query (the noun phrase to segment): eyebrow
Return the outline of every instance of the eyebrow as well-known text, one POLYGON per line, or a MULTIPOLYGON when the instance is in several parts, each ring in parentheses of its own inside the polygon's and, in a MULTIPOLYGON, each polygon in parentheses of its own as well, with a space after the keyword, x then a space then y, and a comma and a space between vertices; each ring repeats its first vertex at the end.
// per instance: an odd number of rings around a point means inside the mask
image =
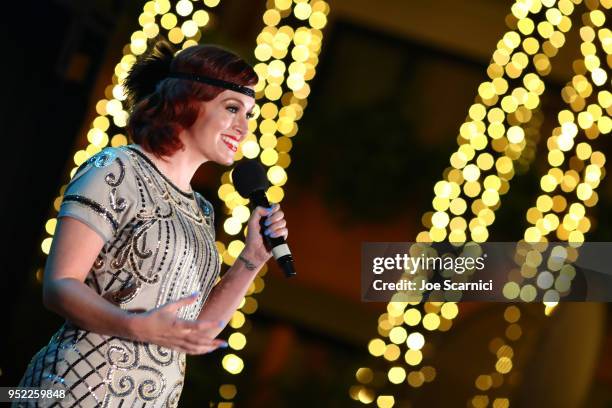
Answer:
MULTIPOLYGON (((231 100, 232 100, 239 103, 244 108, 245 108, 245 104, 240 100, 234 97, 230 96, 225 98, 221 101, 225 102, 231 100)), ((247 113, 252 115, 254 107, 248 112, 247 113)))

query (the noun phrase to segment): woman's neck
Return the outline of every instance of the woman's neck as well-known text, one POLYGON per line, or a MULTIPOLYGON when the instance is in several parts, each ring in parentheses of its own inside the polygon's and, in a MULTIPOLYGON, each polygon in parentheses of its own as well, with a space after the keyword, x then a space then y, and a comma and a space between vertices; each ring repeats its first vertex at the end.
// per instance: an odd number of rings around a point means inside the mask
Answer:
POLYGON ((147 151, 141 146, 139 146, 141 151, 147 156, 166 177, 180 189, 187 192, 193 191, 190 184, 192 177, 203 161, 197 159, 190 153, 190 149, 184 148, 178 150, 169 156, 158 157, 152 153, 147 151))

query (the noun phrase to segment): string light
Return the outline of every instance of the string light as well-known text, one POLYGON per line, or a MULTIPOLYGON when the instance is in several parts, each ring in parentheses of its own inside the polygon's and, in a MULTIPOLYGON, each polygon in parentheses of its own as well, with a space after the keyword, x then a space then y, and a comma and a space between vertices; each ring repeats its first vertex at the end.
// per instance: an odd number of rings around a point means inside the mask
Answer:
MULTIPOLYGON (((293 143, 292 138, 297 134, 298 128, 297 122, 303 114, 310 91, 309 81, 315 77, 322 40, 322 30, 326 24, 326 17, 329 12, 329 5, 322 0, 292 2, 283 0, 267 1, 267 8, 263 15, 264 27, 257 37, 254 55, 259 62, 254 67, 259 79, 254 88, 258 102, 255 108, 255 117, 249 121, 249 131, 236 154, 235 159, 239 160, 244 157, 251 159, 258 158, 267 169, 267 176, 271 186, 266 194, 271 203, 280 203, 284 196, 283 187, 287 181, 286 170, 291 162, 290 152, 293 143), (292 14, 304 24, 294 28, 289 25, 280 25, 292 14)), ((223 263, 232 265, 244 246, 240 233, 246 234, 246 223, 250 216, 248 201, 239 196, 233 185, 230 171, 222 175, 218 195, 224 203, 224 209, 227 216, 223 224, 224 230, 229 236, 235 237, 226 248, 223 243, 217 242, 223 263)), ((262 291, 265 285, 263 278, 268 270, 265 266, 248 289, 240 307, 234 314, 229 324, 235 331, 229 336, 229 344, 233 351, 233 360, 223 360, 222 364, 226 371, 234 375, 242 371, 234 369, 235 361, 240 358, 235 352, 243 349, 247 342, 244 326, 248 324, 247 315, 255 312, 258 306, 254 295, 262 291)), ((368 400, 370 394, 361 392, 361 399, 368 400)))
MULTIPOLYGON (((545 85, 541 78, 551 71, 550 59, 565 42, 565 34, 572 26, 568 16, 574 11, 574 4, 568 0, 562 0, 554 7, 556 1, 518 0, 511 8, 514 27, 501 37, 487 71, 490 80, 479 85, 477 101, 469 108, 468 118, 461 126, 457 140, 459 147, 450 157, 451 167, 445 170, 445 178, 434 185, 433 210, 422 217, 423 224, 429 229, 418 234, 416 241, 422 243, 448 241, 461 248, 470 240, 476 243, 484 242, 489 238, 488 230, 495 220, 495 212, 501 204, 501 196, 508 193, 510 181, 517 172, 524 172, 534 157, 541 119, 537 111, 545 85), (542 10, 546 19, 536 26, 529 15, 539 14, 542 10), (474 214, 469 221, 465 214, 468 209, 474 214), (531 62, 534 72, 526 72, 531 62), (542 37, 542 44, 535 36, 542 37)), ((389 303, 387 312, 379 318, 378 333, 388 338, 395 326, 405 324, 415 328, 420 324, 426 331, 435 327, 436 318, 424 319, 416 306, 420 303, 395 303, 393 314, 388 310, 394 303, 389 303), (393 316, 401 313, 408 317, 403 323, 393 316)), ((588 92, 588 86, 582 79, 584 75, 573 79, 573 88, 564 90, 575 105, 580 92, 588 92)), ((372 355, 388 357, 381 349, 387 344, 382 338, 370 341, 369 350, 372 355)), ((514 322, 506 331, 510 339, 520 338, 520 326, 514 322)), ((471 402, 477 406, 490 403, 487 396, 477 395, 471 402)), ((420 386, 418 371, 413 371, 412 382, 409 374, 406 381, 413 386, 420 386)), ((511 357, 504 356, 499 370, 511 370, 511 357)), ((600 71, 592 72, 599 68, 594 61, 591 76, 600 82, 604 75, 600 71)), ((605 20, 600 13, 591 14, 600 26, 605 20)), ((581 187, 580 195, 588 196, 593 186, 581 187)), ((558 152, 548 156, 553 163, 561 162, 558 152)), ((602 28, 598 33, 605 41, 610 31, 602 28)), ((504 406, 506 399, 493 400, 494 406, 504 406)), ((554 219, 548 217, 546 226, 554 225, 554 219)), ((590 124, 590 117, 583 115, 583 123, 590 124)), ((603 118, 602 123, 605 131, 609 119, 603 118)), ((405 360, 421 362, 412 355, 405 360)), ((561 140, 561 146, 565 149, 569 141, 561 140)), ((597 171, 593 169, 591 179, 597 179, 597 171)), ((523 291, 525 296, 532 296, 529 288, 523 291)), ((589 148, 584 146, 581 154, 586 155, 589 148)), ((602 94, 600 99, 606 100, 608 94, 602 94)), ((533 229, 528 233, 540 237, 533 229)), ((423 308, 432 307, 426 301, 423 308)), ((572 126, 566 126, 568 132, 572 131, 572 126)), ((591 108, 598 114, 601 109, 591 108)), ((568 178, 566 184, 574 183, 568 178)))
MULTIPOLYGON (((600 4, 608 9, 612 4, 594 1, 587 5, 588 10, 582 14, 583 25, 579 31, 582 42, 580 47, 583 57, 573 62, 574 77, 562 90, 562 97, 572 110, 563 110, 558 113, 558 124, 547 141, 549 171, 541 178, 540 185, 542 192, 536 200, 536 204, 527 211, 526 218, 532 226, 525 229, 522 240, 517 244, 515 258, 517 268, 509 273, 503 292, 507 299, 519 299, 525 302, 532 302, 539 293, 543 295, 546 316, 550 315, 558 304, 561 297, 569 292, 575 271, 572 265, 578 258, 578 249, 584 242, 584 235, 591 229, 591 222, 586 215, 587 208, 595 206, 598 200, 596 189, 605 175, 604 166, 606 158, 603 152, 593 151, 590 141, 610 132, 611 123, 609 114, 612 106, 612 96, 609 91, 597 88, 605 85, 607 74, 599 65, 598 49, 609 60, 612 49, 609 45, 612 40, 612 32, 606 28, 599 28, 605 23, 605 15, 599 9, 600 4), (554 232, 557 240, 568 244, 550 246, 546 236, 554 232), (577 138, 583 134, 587 138, 578 144, 577 138), (542 255, 551 248, 547 259, 542 255), (566 160, 573 151, 573 156, 566 160)), ((513 349, 509 344, 499 343, 491 351, 497 356, 495 368, 501 380, 512 371, 513 349)), ((523 334, 519 322, 521 314, 517 306, 510 306, 505 309, 504 318, 508 324, 505 330, 505 337, 515 342, 523 334)), ((569 16, 581 2, 577 1, 571 5, 560 1, 554 10, 563 11, 569 16)), ((509 398, 497 398, 498 406, 509 406, 509 398)), ((481 391, 485 391, 477 379, 476 386, 481 391)), ((556 13, 546 13, 547 17, 556 13)), ((567 31, 572 26, 568 22, 567 31)))

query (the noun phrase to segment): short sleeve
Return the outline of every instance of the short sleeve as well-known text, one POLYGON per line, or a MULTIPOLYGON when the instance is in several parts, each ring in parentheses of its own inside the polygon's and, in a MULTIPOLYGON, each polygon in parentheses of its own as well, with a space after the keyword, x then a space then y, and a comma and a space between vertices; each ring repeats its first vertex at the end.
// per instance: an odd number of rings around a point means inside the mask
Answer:
POLYGON ((113 238, 116 234, 133 216, 135 212, 137 193, 135 177, 127 155, 118 148, 106 148, 89 159, 78 169, 65 191, 59 213, 57 218, 67 216, 77 219, 86 224, 95 231, 107 242, 113 238))

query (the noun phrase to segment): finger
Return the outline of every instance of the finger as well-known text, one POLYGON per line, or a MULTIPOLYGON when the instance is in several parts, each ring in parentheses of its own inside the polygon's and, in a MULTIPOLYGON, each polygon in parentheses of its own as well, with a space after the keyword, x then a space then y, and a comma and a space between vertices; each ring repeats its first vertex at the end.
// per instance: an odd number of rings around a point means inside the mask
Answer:
POLYGON ((158 340, 153 343, 156 344, 156 345, 173 349, 173 350, 185 353, 189 353, 191 351, 179 340, 175 340, 165 339, 162 341, 163 340, 158 340))
POLYGON ((261 219, 266 217, 270 212, 265 208, 258 205, 252 212, 249 219, 247 224, 249 231, 258 232, 260 231, 260 223, 261 219))
POLYGON ((224 323, 220 321, 198 320, 187 320, 179 318, 175 320, 174 327, 179 330, 184 330, 189 332, 194 331, 203 331, 218 327, 223 327, 224 323))
POLYGON ((268 216, 271 212, 270 209, 261 206, 257 206, 253 212, 252 215, 260 218, 268 216))
POLYGON ((207 341, 194 342, 186 339, 182 339, 175 339, 172 343, 191 354, 202 354, 210 352, 215 350, 219 348, 224 348, 228 346, 226 342, 222 340, 213 340, 207 339, 207 341))
POLYGON ((181 340, 175 340, 170 347, 171 348, 178 351, 189 354, 198 354, 199 348, 193 346, 188 343, 181 340))
POLYGON ((268 226, 283 219, 284 219, 284 212, 279 210, 279 211, 273 213, 265 219, 264 225, 268 226))
POLYGON ((272 231, 277 230, 281 228, 285 228, 286 226, 286 220, 282 219, 280 220, 275 222, 269 225, 270 226, 266 229, 272 231))
POLYGON ((283 237, 286 239, 288 236, 288 229, 286 228, 279 228, 279 229, 272 231, 269 235, 270 237, 275 238, 282 236, 283 237))
POLYGON ((269 226, 264 232, 265 235, 272 236, 272 234, 277 232, 282 229, 286 229, 286 222, 285 220, 281 220, 269 226))
POLYGON ((220 347, 224 348, 228 346, 227 342, 221 339, 216 339, 198 334, 191 333, 189 334, 183 335, 182 340, 187 342, 193 346, 200 347, 207 346, 216 348, 220 347))

